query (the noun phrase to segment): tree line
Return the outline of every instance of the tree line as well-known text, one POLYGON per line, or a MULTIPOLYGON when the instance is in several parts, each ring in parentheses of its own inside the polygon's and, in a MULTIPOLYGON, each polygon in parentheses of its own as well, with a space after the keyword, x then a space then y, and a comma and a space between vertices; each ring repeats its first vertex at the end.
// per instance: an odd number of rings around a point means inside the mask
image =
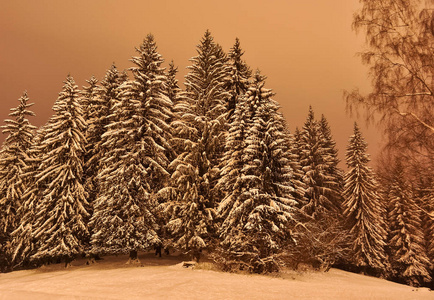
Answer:
POLYGON ((265 87, 266 77, 258 70, 253 72, 243 59, 243 53, 238 38, 227 54, 215 40, 207 30, 196 48, 197 56, 193 57, 182 90, 176 78, 177 69, 172 61, 166 69, 153 36, 149 34, 136 50, 137 55, 131 58, 133 66, 124 72, 112 65, 100 82, 93 76, 81 90, 69 74, 53 107, 53 114, 46 124, 36 129, 27 118, 34 115, 26 92, 2 127, 7 136, 0 152, 0 266, 6 271, 62 261, 68 264, 76 257, 87 256, 92 261, 102 255, 129 254, 129 262, 138 262, 137 252, 157 247, 173 247, 199 261, 204 252, 225 271, 243 270, 256 273, 274 272, 285 266, 297 268, 300 263, 327 270, 332 266, 389 278, 414 285, 424 284, 432 279, 434 253, 433 192, 427 177, 414 184, 406 181, 404 164, 392 163, 386 176, 378 176, 368 165, 367 145, 356 123, 346 151, 347 173, 340 169, 336 146, 326 116, 317 119, 311 106, 303 126, 291 133, 271 90, 265 87))

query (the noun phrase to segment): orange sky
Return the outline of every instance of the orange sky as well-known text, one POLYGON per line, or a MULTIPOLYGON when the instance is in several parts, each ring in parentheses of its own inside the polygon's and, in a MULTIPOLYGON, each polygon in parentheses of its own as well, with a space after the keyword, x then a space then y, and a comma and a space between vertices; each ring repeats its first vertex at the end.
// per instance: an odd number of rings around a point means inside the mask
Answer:
MULTIPOLYGON (((48 120, 52 113, 51 108, 69 72, 81 88, 93 74, 100 80, 114 61, 120 70, 131 66, 130 57, 135 54, 134 50, 148 33, 154 34, 161 54, 168 64, 172 58, 179 67, 181 84, 190 58, 196 54, 195 48, 207 28, 218 42, 228 51, 237 36, 240 40, 247 63, 254 69, 259 68, 268 78, 266 87, 273 89, 292 132, 296 126, 301 127, 307 115, 309 103, 313 106, 318 119, 323 113, 328 119, 342 159, 348 139, 352 132, 354 119, 347 115, 342 94, 343 90, 358 87, 363 91, 370 91, 367 70, 355 54, 363 48, 363 36, 357 36, 351 29, 352 15, 359 7, 358 0, 226 0, 214 1, 192 0, 162 0, 156 1, 142 0, 126 1, 94 0, 90 1, 22 0, 11 1, 0 0, 0 120, 7 119, 10 107, 16 107, 23 91, 27 90, 37 116, 30 121, 39 127, 48 120)), ((363 132, 370 146, 367 151, 373 155, 377 154, 380 137, 377 129, 364 127, 364 122, 360 118, 363 132)), ((1 143, 5 136, 0 136, 1 143)))

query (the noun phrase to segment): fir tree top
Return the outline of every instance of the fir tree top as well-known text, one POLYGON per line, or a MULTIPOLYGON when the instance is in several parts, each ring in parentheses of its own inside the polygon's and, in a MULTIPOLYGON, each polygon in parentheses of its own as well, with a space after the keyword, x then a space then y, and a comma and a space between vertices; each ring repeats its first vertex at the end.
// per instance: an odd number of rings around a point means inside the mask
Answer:
POLYGON ((34 112, 27 109, 35 104, 33 103, 28 103, 29 99, 26 90, 19 99, 20 104, 15 108, 10 109, 11 111, 10 116, 15 118, 15 120, 7 119, 5 121, 6 125, 0 127, 4 130, 2 131, 4 134, 9 133, 5 140, 4 145, 2 152, 7 151, 11 151, 6 148, 16 147, 20 150, 23 151, 29 148, 31 141, 33 137, 33 130, 37 128, 31 125, 29 121, 26 117, 29 116, 35 116, 34 112))

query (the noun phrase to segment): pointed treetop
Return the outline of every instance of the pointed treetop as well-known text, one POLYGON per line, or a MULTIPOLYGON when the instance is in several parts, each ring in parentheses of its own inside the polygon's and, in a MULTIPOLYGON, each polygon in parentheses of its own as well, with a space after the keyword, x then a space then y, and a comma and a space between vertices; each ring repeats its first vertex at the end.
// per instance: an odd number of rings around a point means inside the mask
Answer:
POLYGON ((98 82, 98 81, 94 75, 92 75, 90 79, 86 80, 86 82, 90 84, 92 86, 96 85, 98 82))
MULTIPOLYGON (((240 46, 240 42, 238 37, 235 38, 235 43, 232 49, 237 50, 241 50, 240 46)), ((242 55, 244 53, 243 51, 242 55)), ((236 52, 235 50, 234 52, 236 52)))
POLYGON ((31 111, 28 111, 27 108, 32 106, 35 104, 33 103, 27 103, 29 100, 27 93, 27 91, 24 91, 23 94, 18 100, 20 103, 17 108, 12 108, 10 109, 11 113, 10 112, 9 116, 13 116, 19 118, 17 121, 20 122, 20 120, 23 120, 24 115, 35 116, 35 113, 31 111))
POLYGON ((309 105, 309 110, 308 114, 309 118, 314 119, 314 111, 312 105, 309 105))
POLYGON ((52 109, 57 112, 63 112, 64 110, 65 105, 69 105, 71 100, 77 101, 78 97, 79 90, 73 78, 69 73, 68 75, 65 81, 64 80, 64 85, 52 109))
POLYGON ((172 77, 174 77, 178 72, 178 67, 176 66, 175 65, 173 60, 171 60, 171 62, 169 64, 168 75, 172 77))
POLYGON ((354 134, 359 133, 360 133, 360 130, 358 125, 357 122, 354 122, 354 134))
POLYGON ((262 82, 263 84, 264 85, 267 78, 265 75, 262 75, 260 70, 258 69, 257 68, 253 77, 254 81, 254 83, 257 83, 255 84, 262 82))
POLYGON ((23 128, 26 127, 32 130, 37 128, 31 124, 25 116, 35 116, 35 113, 27 109, 35 104, 33 103, 27 103, 29 100, 27 93, 27 91, 24 91, 22 96, 17 100, 21 103, 15 108, 11 108, 10 111, 9 116, 13 117, 17 120, 13 121, 8 119, 5 120, 6 125, 0 126, 3 130, 3 134, 9 133, 10 135, 6 138, 5 142, 10 142, 11 144, 18 134, 22 133, 23 128), (16 133, 14 134, 11 133, 16 131, 16 133))
POLYGON ((157 46, 153 35, 149 33, 140 45, 139 48, 135 48, 136 52, 139 53, 139 57, 133 57, 129 60, 137 65, 128 69, 134 72, 137 72, 139 68, 145 71, 145 72, 150 71, 161 71, 160 66, 164 61, 161 54, 159 54, 157 50, 157 46))
POLYGON ((206 30, 205 34, 204 35, 200 41, 200 43, 197 47, 197 52, 200 56, 201 54, 202 53, 206 53, 210 51, 211 51, 215 52, 218 45, 214 42, 214 39, 209 30, 206 30))

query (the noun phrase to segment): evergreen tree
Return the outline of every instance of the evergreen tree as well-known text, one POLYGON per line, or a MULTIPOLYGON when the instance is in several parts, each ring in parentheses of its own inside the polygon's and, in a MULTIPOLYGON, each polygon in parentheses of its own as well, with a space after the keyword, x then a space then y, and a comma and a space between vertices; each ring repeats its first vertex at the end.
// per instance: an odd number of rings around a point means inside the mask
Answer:
POLYGON ((171 127, 172 136, 171 143, 173 150, 174 150, 169 157, 170 161, 173 161, 176 157, 178 153, 184 151, 183 143, 182 134, 175 129, 179 127, 182 111, 177 111, 178 103, 180 100, 181 89, 180 88, 176 76, 178 72, 178 68, 174 64, 172 60, 166 75, 166 78, 164 94, 172 101, 172 110, 173 114, 171 119, 168 122, 171 127))
POLYGON ((219 45, 214 42, 210 32, 208 30, 197 47, 198 55, 191 59, 192 64, 186 77, 186 91, 182 94, 176 109, 180 113, 181 120, 174 125, 178 138, 178 144, 182 146, 178 157, 171 163, 172 175, 172 188, 166 189, 175 197, 163 207, 170 219, 166 229, 171 233, 174 246, 192 254, 199 261, 201 250, 207 248, 215 229, 215 216, 216 194, 214 187, 218 178, 218 164, 222 153, 226 121, 226 102, 229 95, 223 88, 225 75, 225 58, 219 45))
POLYGON ((330 158, 329 148, 326 147, 321 128, 318 123, 314 118, 314 113, 312 107, 310 107, 308 116, 303 128, 300 139, 300 161, 304 174, 303 180, 306 186, 306 195, 309 201, 302 209, 305 213, 317 219, 324 214, 336 213, 339 209, 334 201, 332 195, 335 195, 336 178, 333 178, 328 172, 330 164, 334 160, 330 158))
POLYGON ((116 118, 113 114, 115 106, 119 104, 121 100, 121 86, 127 79, 127 74, 124 72, 119 72, 115 64, 112 64, 110 68, 106 73, 99 86, 96 87, 96 100, 93 105, 92 113, 88 127, 87 134, 87 138, 89 147, 88 151, 89 157, 86 163, 86 169, 93 170, 97 173, 102 167, 100 161, 108 150, 110 150, 102 146, 108 140, 102 136, 107 131, 108 125, 116 118))
POLYGON ((230 95, 228 99, 227 107, 228 111, 228 117, 229 123, 233 115, 240 96, 247 92, 249 85, 249 79, 251 76, 251 71, 247 64, 241 59, 244 53, 240 47, 240 43, 238 38, 236 38, 234 46, 230 50, 228 54, 227 69, 228 74, 226 79, 225 90, 229 91, 230 95))
POLYGON ((174 106, 177 104, 179 96, 181 90, 179 86, 178 81, 176 78, 176 76, 178 72, 178 68, 176 67, 175 66, 173 61, 172 60, 167 71, 166 88, 165 95, 171 100, 174 106))
MULTIPOLYGON (((431 272, 431 280, 434 276, 434 191, 432 187, 433 186, 432 182, 433 178, 426 177, 428 178, 420 178, 420 182, 417 188, 417 194, 416 199, 417 205, 421 209, 422 213, 421 214, 422 228, 424 235, 424 244, 426 253, 430 263, 429 267, 431 272)), ((432 280, 431 285, 434 283, 432 280)))
MULTIPOLYGON (((291 184, 294 188, 294 191, 291 193, 297 202, 297 207, 300 208, 307 203, 306 192, 306 186, 303 181, 304 173, 300 161, 300 145, 299 140, 301 135, 299 130, 297 127, 294 134, 290 133, 288 129, 286 133, 289 151, 288 154, 289 165, 290 165, 293 174, 291 180, 291 184)), ((286 124, 286 128, 288 127, 286 124)))
POLYGON ((402 165, 398 162, 395 167, 393 179, 388 195, 389 205, 389 239, 390 263, 396 279, 403 281, 408 284, 418 286, 424 281, 428 281, 431 279, 428 271, 429 261, 423 246, 423 236, 420 212, 416 205, 410 185, 406 181, 402 165))
POLYGON ((36 115, 29 109, 34 103, 28 103, 29 99, 25 91, 23 95, 18 101, 20 102, 17 108, 12 108, 9 115, 15 119, 5 119, 6 125, 2 126, 3 132, 9 134, 6 138, 0 153, 0 258, 0 268, 3 269, 7 266, 11 268, 11 250, 10 246, 12 241, 11 234, 19 225, 20 221, 18 211, 22 204, 22 198, 25 188, 25 181, 23 177, 23 173, 26 166, 26 162, 27 152, 32 144, 34 126, 31 125, 27 117, 36 115))
POLYGON ((83 119, 88 123, 90 119, 94 118, 93 117, 95 104, 98 102, 97 98, 98 80, 93 76, 88 80, 85 81, 90 85, 88 86, 83 86, 83 89, 81 93, 81 97, 79 99, 81 105, 83 110, 83 119))
POLYGON ((431 264, 430 266, 431 270, 431 277, 434 277, 434 191, 432 190, 427 192, 425 196, 421 199, 425 203, 426 213, 426 241, 427 255, 431 264))
POLYGON ((86 142, 84 135, 86 127, 79 99, 79 91, 72 77, 68 76, 53 109, 55 113, 44 128, 43 139, 41 143, 42 158, 37 175, 37 183, 44 183, 41 187, 42 199, 37 203, 35 221, 33 227, 33 234, 37 244, 37 250, 33 257, 35 259, 48 259, 55 258, 64 260, 67 265, 76 255, 84 253, 89 232, 87 227, 88 209, 87 196, 83 186, 83 162, 85 151, 84 147, 86 142))
POLYGON ((278 111, 279 105, 271 99, 272 91, 263 87, 265 78, 257 72, 252 85, 247 92, 242 102, 237 104, 226 145, 225 162, 220 183, 224 188, 226 196, 219 206, 219 212, 224 221, 220 229, 221 247, 221 255, 220 260, 228 267, 245 268, 252 272, 260 273, 277 270, 278 262, 275 257, 281 250, 282 245, 289 237, 289 223, 292 219, 292 212, 297 203, 292 196, 293 188, 291 181, 293 175, 288 156, 289 152, 285 124, 283 117, 278 111))
POLYGON ((25 188, 24 193, 22 196, 22 203, 17 213, 21 221, 18 227, 12 234, 12 242, 11 246, 12 252, 12 260, 14 268, 29 266, 31 262, 30 258, 35 252, 35 240, 33 237, 33 225, 35 221, 36 210, 40 199, 42 199, 42 187, 46 182, 38 181, 36 177, 38 173, 38 169, 41 164, 42 159, 41 144, 45 132, 44 126, 38 129, 31 145, 27 152, 26 164, 26 168, 23 169, 23 180, 25 183, 25 188))
POLYGON ((294 150, 300 158, 301 172, 306 191, 303 198, 300 213, 296 218, 305 224, 296 234, 297 245, 292 250, 295 262, 300 261, 318 266, 325 269, 330 268, 335 262, 344 258, 347 239, 347 233, 342 224, 340 210, 341 198, 340 194, 341 180, 340 172, 337 167, 337 154, 327 121, 324 117, 318 122, 314 117, 314 110, 310 106, 308 116, 301 131, 295 133, 295 143, 298 148, 294 150))
POLYGON ((385 222, 384 218, 385 212, 377 192, 378 189, 374 174, 371 168, 367 165, 370 159, 366 152, 367 144, 364 140, 356 123, 354 126, 354 134, 350 137, 346 155, 348 171, 345 175, 345 182, 343 196, 345 200, 343 204, 344 210, 344 214, 349 231, 351 235, 351 250, 349 256, 352 263, 359 267, 366 269, 366 267, 385 271, 387 259, 384 248, 386 244, 387 235, 385 222))
POLYGON ((330 127, 327 120, 324 115, 322 115, 318 125, 321 138, 322 148, 324 149, 323 156, 324 165, 327 167, 324 171, 326 179, 323 183, 326 188, 326 197, 328 197, 334 205, 339 213, 342 205, 342 195, 341 197, 343 186, 343 175, 342 171, 338 167, 339 162, 338 155, 338 151, 336 148, 336 143, 332 136, 330 127))
POLYGON ((171 108, 172 102, 163 94, 165 78, 164 69, 160 67, 164 60, 157 51, 157 47, 152 35, 148 35, 137 50, 139 55, 131 60, 135 65, 131 69, 133 78, 122 84, 120 102, 114 105, 107 130, 102 136, 103 142, 102 147, 108 150, 102 160, 103 168, 99 174, 100 192, 95 203, 94 212, 91 222, 93 233, 91 241, 93 253, 129 253, 132 261, 137 260, 137 251, 144 250, 161 242, 157 232, 158 226, 155 215, 156 199, 155 195, 165 185, 169 175, 166 169, 169 162, 167 156, 171 149, 168 141, 170 137, 170 128, 167 122, 172 116, 171 108))
POLYGON ((81 94, 80 101, 83 112, 83 118, 86 123, 86 129, 85 136, 86 140, 84 160, 84 164, 83 181, 86 192, 88 196, 87 200, 89 204, 89 213, 92 214, 92 206, 95 196, 95 177, 97 170, 96 164, 90 164, 89 161, 95 150, 95 144, 100 140, 100 136, 95 130, 94 122, 98 117, 99 98, 97 93, 98 87, 98 80, 93 76, 88 80, 85 81, 90 85, 86 86, 83 86, 83 90, 81 94))

